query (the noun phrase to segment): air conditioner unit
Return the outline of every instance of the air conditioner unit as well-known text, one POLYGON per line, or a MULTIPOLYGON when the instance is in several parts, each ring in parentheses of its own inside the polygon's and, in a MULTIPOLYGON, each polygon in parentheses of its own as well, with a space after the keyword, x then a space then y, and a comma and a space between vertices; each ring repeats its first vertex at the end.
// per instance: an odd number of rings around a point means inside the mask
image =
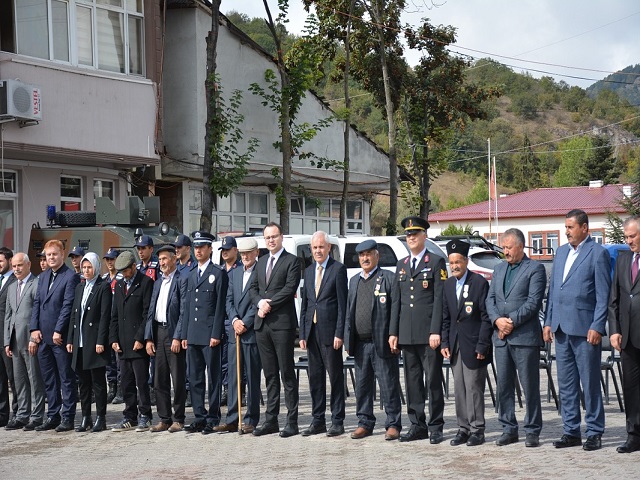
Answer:
POLYGON ((41 91, 39 87, 31 85, 15 80, 0 80, 0 117, 14 117, 19 120, 42 120, 41 99, 41 91))

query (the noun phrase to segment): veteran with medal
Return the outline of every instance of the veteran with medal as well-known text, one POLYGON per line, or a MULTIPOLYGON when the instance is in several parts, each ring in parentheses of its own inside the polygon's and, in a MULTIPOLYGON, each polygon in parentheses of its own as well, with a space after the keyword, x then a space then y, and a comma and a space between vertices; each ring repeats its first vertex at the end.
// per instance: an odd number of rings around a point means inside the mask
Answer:
POLYGON ((442 383, 442 368, 443 358, 440 352, 442 317, 443 285, 447 277, 445 261, 442 257, 429 254, 426 248, 426 232, 430 224, 420 217, 406 217, 401 223, 405 231, 408 246, 411 254, 398 262, 394 284, 394 294, 400 299, 392 308, 389 343, 392 352, 397 353, 402 349, 404 361, 404 369, 407 397, 407 412, 411 425, 408 432, 399 438, 403 442, 429 438, 432 444, 440 443, 443 439, 443 427, 444 397, 442 383), (429 400, 429 418, 428 423, 425 414, 425 373, 429 400))

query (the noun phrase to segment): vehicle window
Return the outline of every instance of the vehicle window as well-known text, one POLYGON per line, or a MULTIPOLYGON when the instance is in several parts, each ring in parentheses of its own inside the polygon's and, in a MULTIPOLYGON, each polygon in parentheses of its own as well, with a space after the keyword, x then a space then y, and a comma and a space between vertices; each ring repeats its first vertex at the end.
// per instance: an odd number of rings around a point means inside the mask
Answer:
POLYGON ((380 255, 379 262, 379 267, 395 267, 397 263, 397 258, 393 250, 389 245, 383 244, 378 244, 378 250, 380 255))
POLYGON ((300 264, 301 268, 301 278, 302 278, 304 270, 313 263, 313 258, 311 253, 311 249, 310 245, 306 244, 307 245, 297 245, 297 255, 301 260, 300 264))
POLYGON ((344 258, 344 263, 347 268, 360 268, 359 262, 358 255, 355 251, 357 244, 353 243, 346 243, 344 247, 345 247, 344 258))
POLYGON ((340 250, 338 245, 332 244, 329 256, 335 260, 340 261, 340 250))
POLYGON ((498 255, 493 252, 488 251, 486 252, 482 252, 471 255, 471 259, 477 266, 493 270, 502 260, 498 255))
POLYGON ((259 258, 263 256, 268 254, 269 253, 267 249, 268 248, 260 248, 259 251, 259 258))

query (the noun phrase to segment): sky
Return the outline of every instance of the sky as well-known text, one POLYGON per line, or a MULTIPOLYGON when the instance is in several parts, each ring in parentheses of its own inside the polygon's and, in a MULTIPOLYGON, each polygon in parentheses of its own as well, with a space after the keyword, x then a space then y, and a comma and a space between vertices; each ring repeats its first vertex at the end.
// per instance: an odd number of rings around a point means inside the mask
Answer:
MULTIPOLYGON (((636 0, 407 0, 408 8, 402 18, 403 22, 417 27, 423 18, 428 18, 432 25, 451 25, 457 28, 457 41, 451 50, 478 58, 490 57, 501 63, 509 65, 517 72, 527 71, 536 78, 545 75, 585 88, 617 70, 640 63, 640 3, 636 0)), ((235 10, 253 17, 265 17, 263 0, 222 0, 221 9, 223 13, 235 10)), ((304 25, 305 15, 301 0, 290 0, 290 22, 287 28, 294 33, 300 33, 304 25)), ((405 55, 410 64, 417 64, 420 55, 405 50, 405 55)), ((273 16, 277 15, 277 0, 268 0, 273 16)))

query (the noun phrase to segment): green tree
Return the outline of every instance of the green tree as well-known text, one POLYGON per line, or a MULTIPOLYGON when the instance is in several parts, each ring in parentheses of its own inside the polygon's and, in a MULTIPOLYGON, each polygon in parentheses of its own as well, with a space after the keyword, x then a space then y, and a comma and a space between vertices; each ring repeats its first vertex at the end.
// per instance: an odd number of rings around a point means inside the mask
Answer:
POLYGON ((589 150, 591 147, 591 141, 589 137, 584 136, 580 136, 561 143, 559 146, 558 156, 560 160, 560 165, 553 179, 553 187, 559 187, 576 186, 581 185, 583 176, 582 171, 583 166, 589 154, 589 150))
POLYGON ((588 185, 590 180, 601 180, 606 184, 616 183, 619 175, 616 158, 615 158, 613 149, 607 137, 602 136, 591 138, 591 149, 586 156, 580 170, 580 185, 588 185))
POLYGON ((527 191, 541 186, 541 178, 540 161, 533 151, 528 135, 525 133, 523 151, 518 155, 514 171, 513 186, 520 192, 527 191))
POLYGON ((454 224, 449 224, 446 229, 444 229, 441 233, 442 236, 450 236, 469 235, 473 235, 473 226, 469 224, 463 227, 462 225, 457 226, 454 224))

